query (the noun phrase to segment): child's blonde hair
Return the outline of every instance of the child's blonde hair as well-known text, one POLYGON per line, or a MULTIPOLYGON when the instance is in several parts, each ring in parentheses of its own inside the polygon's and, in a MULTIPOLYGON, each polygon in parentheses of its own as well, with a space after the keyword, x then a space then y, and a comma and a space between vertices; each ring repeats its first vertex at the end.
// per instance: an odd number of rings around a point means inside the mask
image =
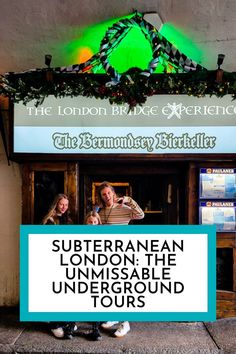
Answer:
POLYGON ((97 212, 93 210, 94 211, 90 211, 89 214, 88 212, 85 218, 85 224, 87 224, 88 219, 91 217, 95 217, 98 221, 99 226, 101 224, 102 224, 100 216, 97 212))

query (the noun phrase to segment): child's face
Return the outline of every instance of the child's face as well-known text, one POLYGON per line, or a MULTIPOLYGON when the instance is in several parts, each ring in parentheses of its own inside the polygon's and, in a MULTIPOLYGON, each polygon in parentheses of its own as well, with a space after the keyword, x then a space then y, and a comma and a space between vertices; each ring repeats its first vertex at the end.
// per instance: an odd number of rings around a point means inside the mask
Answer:
POLYGON ((98 219, 96 217, 92 216, 90 216, 87 220, 87 224, 94 225, 98 225, 98 219))

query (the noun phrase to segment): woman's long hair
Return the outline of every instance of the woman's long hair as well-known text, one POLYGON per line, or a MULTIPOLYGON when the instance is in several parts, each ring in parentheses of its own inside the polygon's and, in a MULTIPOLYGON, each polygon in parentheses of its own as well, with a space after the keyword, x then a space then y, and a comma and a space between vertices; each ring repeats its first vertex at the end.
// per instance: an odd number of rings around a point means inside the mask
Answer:
MULTIPOLYGON (((69 201, 67 195, 63 194, 57 194, 52 204, 51 205, 49 210, 45 217, 43 218, 42 223, 43 224, 47 224, 48 222, 48 221, 53 224, 60 224, 59 219, 57 215, 57 206, 61 199, 65 199, 69 201)), ((69 216, 69 213, 68 208, 67 210, 63 215, 63 219, 65 224, 71 224, 72 222, 72 221, 69 216)))

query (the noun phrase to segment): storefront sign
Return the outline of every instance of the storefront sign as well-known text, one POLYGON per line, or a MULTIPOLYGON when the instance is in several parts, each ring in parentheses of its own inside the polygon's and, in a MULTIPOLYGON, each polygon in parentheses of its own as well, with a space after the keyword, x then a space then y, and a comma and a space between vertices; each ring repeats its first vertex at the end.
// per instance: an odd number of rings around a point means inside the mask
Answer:
POLYGON ((86 98, 81 96, 74 98, 56 98, 52 96, 48 97, 41 106, 35 107, 33 101, 26 106, 20 103, 14 105, 14 140, 13 153, 89 154, 113 154, 118 153, 141 154, 145 153, 152 154, 184 154, 189 153, 193 154, 206 153, 236 153, 235 137, 236 133, 236 106, 230 95, 221 98, 211 97, 198 98, 184 95, 156 95, 147 99, 145 105, 135 107, 131 112, 127 106, 111 105, 108 100, 97 100, 93 98, 86 98))

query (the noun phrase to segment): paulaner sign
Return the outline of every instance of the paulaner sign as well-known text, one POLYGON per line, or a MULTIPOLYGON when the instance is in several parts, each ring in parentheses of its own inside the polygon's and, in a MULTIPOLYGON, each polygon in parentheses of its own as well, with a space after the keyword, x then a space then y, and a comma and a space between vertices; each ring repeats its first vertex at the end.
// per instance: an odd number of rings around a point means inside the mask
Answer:
POLYGON ((236 106, 230 95, 221 98, 211 97, 198 98, 184 95, 161 95, 149 97, 144 106, 136 106, 132 112, 127 106, 110 105, 109 101, 82 97, 58 99, 52 96, 48 97, 41 106, 35 107, 33 102, 25 106, 20 103, 14 105, 14 153, 21 153, 83 154, 148 153, 156 154, 191 153, 236 153, 236 146, 233 141, 236 134, 236 106))

